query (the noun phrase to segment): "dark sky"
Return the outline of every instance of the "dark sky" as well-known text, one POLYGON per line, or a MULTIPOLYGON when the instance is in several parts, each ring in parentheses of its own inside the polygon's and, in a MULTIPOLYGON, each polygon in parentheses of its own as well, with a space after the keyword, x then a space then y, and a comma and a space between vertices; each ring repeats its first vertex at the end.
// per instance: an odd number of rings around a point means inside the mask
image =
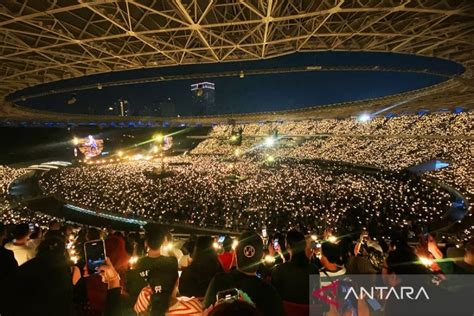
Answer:
MULTIPOLYGON (((230 113, 268 111, 289 109, 376 97, 417 89, 441 82, 446 77, 416 73, 380 72, 306 72, 238 77, 210 78, 170 81, 112 87, 108 87, 101 90, 93 89, 77 92, 77 102, 71 106, 66 103, 72 93, 54 95, 29 99, 25 105, 44 110, 78 113, 86 113, 90 106, 105 110, 121 96, 130 102, 132 109, 138 109, 145 105, 170 98, 176 106, 176 113, 182 115, 188 115, 192 112, 190 84, 202 81, 210 81, 215 83, 216 91, 216 105, 219 113, 230 113)), ((325 53, 302 53, 260 61, 180 66, 129 71, 84 77, 35 87, 15 94, 15 96, 61 88, 104 82, 142 78, 160 75, 193 74, 219 72, 234 70, 242 70, 315 65, 330 66, 370 66, 426 69, 453 75, 463 71, 462 66, 446 60, 408 55, 385 53, 323 52, 325 53)))

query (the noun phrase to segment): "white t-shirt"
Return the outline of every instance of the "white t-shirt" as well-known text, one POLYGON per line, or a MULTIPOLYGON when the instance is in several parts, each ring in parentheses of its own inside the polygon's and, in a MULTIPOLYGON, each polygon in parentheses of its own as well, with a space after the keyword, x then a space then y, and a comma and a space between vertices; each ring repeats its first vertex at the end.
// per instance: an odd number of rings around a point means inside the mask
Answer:
POLYGON ((36 247, 25 245, 16 245, 12 242, 5 244, 4 248, 13 251, 14 255, 15 258, 19 266, 31 259, 35 257, 36 253, 36 247))

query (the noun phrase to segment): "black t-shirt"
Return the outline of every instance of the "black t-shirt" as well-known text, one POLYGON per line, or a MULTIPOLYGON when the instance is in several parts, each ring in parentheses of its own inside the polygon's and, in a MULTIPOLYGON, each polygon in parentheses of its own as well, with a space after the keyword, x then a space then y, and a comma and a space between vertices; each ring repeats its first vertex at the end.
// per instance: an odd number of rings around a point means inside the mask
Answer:
POLYGON ((130 304, 134 304, 141 290, 149 284, 148 278, 150 274, 150 271, 159 271, 160 265, 164 265, 172 263, 177 263, 177 259, 174 257, 162 256, 153 258, 149 257, 144 257, 139 260, 136 265, 135 269, 128 271, 126 275, 127 281, 127 291, 129 295, 130 299, 130 304))
POLYGON ((232 271, 227 273, 220 273, 215 276, 208 287, 204 301, 204 305, 206 308, 215 303, 217 292, 225 290, 235 288, 239 289, 248 294, 248 295, 256 305, 257 309, 265 316, 277 316, 284 315, 283 305, 280 297, 275 289, 272 285, 264 283, 258 276, 247 275, 237 270, 232 271))
POLYGON ((21 265, 17 271, 0 283, 0 287, 6 287, 7 293, 0 293, 1 297, 0 307, 5 309, 3 314, 8 315, 71 315, 73 310, 73 288, 71 280, 70 269, 64 256, 52 256, 36 257, 21 265))
MULTIPOLYGON (((272 273, 272 283, 280 295, 283 300, 301 304, 309 304, 309 298, 310 288, 309 283, 311 274, 316 275, 319 281, 319 272, 315 265, 308 263, 304 265, 298 265, 290 261, 286 263, 276 266, 272 273)), ((319 289, 319 284, 317 284, 317 285, 319 289)))
POLYGON ((5 249, 3 246, 0 246, 0 280, 8 276, 12 273, 15 272, 18 267, 18 265, 13 252, 10 250, 5 249))
POLYGON ((218 273, 224 272, 223 271, 220 264, 217 260, 214 264, 210 263, 203 263, 193 262, 188 268, 184 269, 180 278, 179 285, 179 291, 181 295, 191 297, 193 296, 198 297, 204 297, 209 284, 213 277, 218 273))

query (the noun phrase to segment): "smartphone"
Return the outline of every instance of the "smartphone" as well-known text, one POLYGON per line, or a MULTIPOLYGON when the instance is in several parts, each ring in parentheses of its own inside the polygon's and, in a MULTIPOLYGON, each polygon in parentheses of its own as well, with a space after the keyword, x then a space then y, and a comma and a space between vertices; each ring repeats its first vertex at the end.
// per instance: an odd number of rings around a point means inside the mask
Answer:
POLYGON ((35 230, 35 225, 33 223, 29 223, 29 230, 32 234, 35 230))
POLYGON ((321 248, 321 243, 315 241, 311 241, 311 249, 317 249, 321 248))
POLYGON ((104 264, 106 256, 105 244, 103 240, 99 239, 100 240, 96 240, 85 242, 84 245, 85 257, 89 274, 98 273, 98 267, 104 264))
POLYGON ((273 246, 276 251, 279 251, 280 249, 279 240, 277 237, 275 240, 274 238, 273 245, 273 246))
POLYGON ((234 288, 232 289, 224 290, 217 293, 216 298, 216 302, 219 303, 231 300, 238 300, 240 296, 238 289, 234 288))
POLYGON ((225 240, 225 236, 219 236, 218 241, 219 244, 223 244, 224 240, 225 240))
POLYGON ((263 228, 262 231, 262 236, 263 238, 267 238, 268 234, 267 236, 267 232, 266 228, 263 228))

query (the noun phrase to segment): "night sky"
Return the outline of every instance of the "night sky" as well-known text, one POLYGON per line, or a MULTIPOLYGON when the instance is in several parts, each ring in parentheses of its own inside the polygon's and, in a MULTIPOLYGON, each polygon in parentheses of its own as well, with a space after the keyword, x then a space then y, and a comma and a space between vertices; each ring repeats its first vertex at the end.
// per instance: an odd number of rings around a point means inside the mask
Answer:
MULTIPOLYGON (((76 92, 77 103, 70 105, 66 101, 71 97, 71 93, 54 95, 29 99, 21 104, 44 110, 74 113, 86 113, 90 107, 95 107, 98 113, 106 113, 106 109, 121 97, 129 101, 132 110, 138 110, 144 106, 170 98, 176 106, 176 114, 190 115, 192 111, 190 84, 205 81, 215 82, 217 113, 235 113, 282 110, 378 97, 424 87, 444 81, 447 77, 416 73, 378 72, 316 72, 290 73, 239 77, 209 78, 160 82, 94 89, 76 92)), ((160 75, 193 74, 228 71, 314 65, 331 66, 370 66, 426 69, 451 75, 461 73, 464 69, 458 64, 445 60, 408 55, 385 53, 323 52, 325 53, 300 53, 267 60, 213 64, 189 65, 118 72, 73 79, 26 89, 15 93, 15 97, 25 94, 96 83, 148 77, 160 75)))

